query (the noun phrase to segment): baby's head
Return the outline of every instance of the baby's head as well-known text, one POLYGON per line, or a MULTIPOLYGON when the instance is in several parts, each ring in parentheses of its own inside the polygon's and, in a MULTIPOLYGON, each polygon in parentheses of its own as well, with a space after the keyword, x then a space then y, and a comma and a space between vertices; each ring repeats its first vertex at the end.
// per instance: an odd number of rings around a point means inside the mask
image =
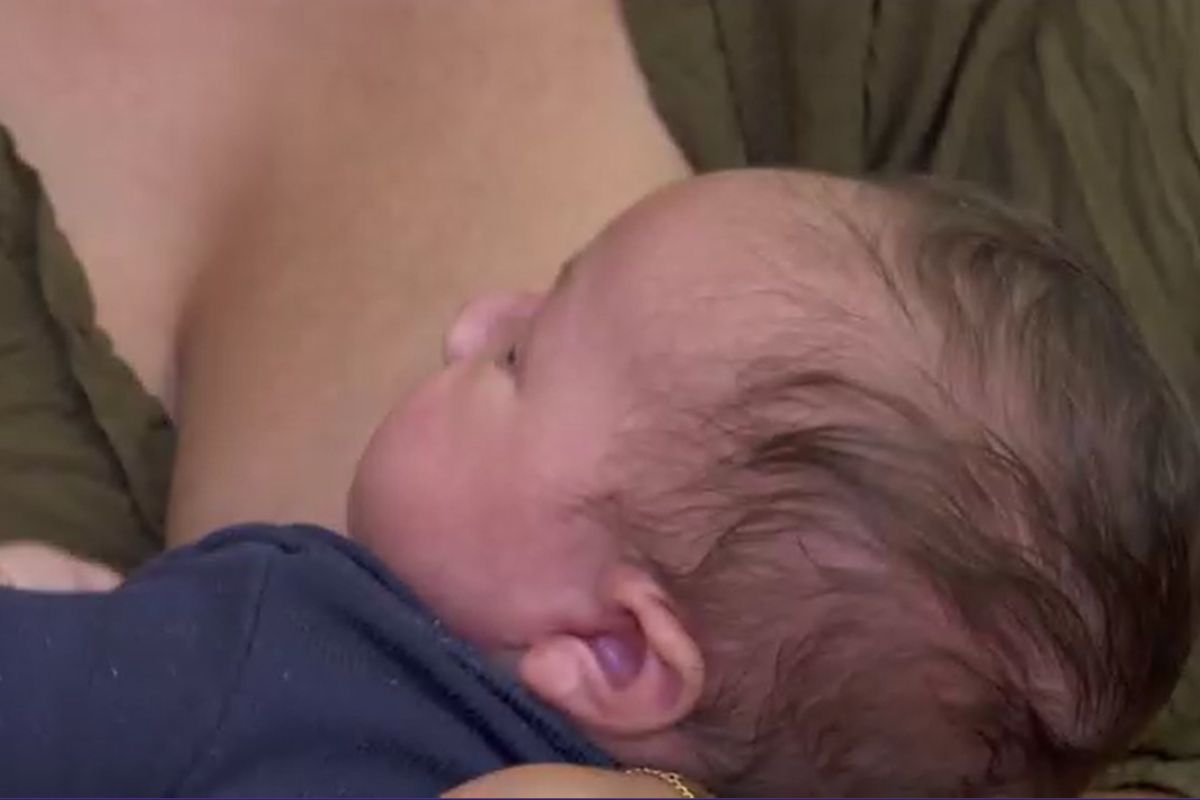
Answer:
POLYGON ((448 366, 405 400, 378 430, 360 466, 351 505, 352 534, 377 552, 452 628, 501 663, 620 760, 680 768, 736 794, 1071 793, 1133 736, 1171 689, 1191 638, 1190 540, 1198 515, 1196 444, 1186 414, 1117 301, 1096 274, 1047 229, 960 190, 923 183, 883 186, 787 172, 750 171, 701 178, 658 193, 626 213, 570 262, 550 292, 483 299, 467 308, 446 337, 448 366))

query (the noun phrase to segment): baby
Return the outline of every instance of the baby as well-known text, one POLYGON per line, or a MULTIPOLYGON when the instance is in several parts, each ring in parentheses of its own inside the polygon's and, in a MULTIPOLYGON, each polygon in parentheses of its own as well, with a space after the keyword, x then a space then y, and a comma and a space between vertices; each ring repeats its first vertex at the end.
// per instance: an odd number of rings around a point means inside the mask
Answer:
POLYGON ((567 265, 549 293, 484 299, 465 310, 446 338, 447 367, 399 406, 379 430, 361 463, 351 507, 351 535, 379 554, 457 632, 505 665, 617 759, 680 769, 725 794, 1066 794, 1079 789, 1104 759, 1121 750, 1168 694, 1190 642, 1189 552, 1197 517, 1197 458, 1192 429, 1119 304, 1092 269, 1050 231, 959 190, 925 184, 882 186, 765 170, 712 176, 665 191, 627 213, 567 265))
POLYGON ((616 762, 684 771, 724 795, 1071 794, 1126 745, 1167 697, 1190 645, 1192 535, 1200 515, 1200 459, 1190 420, 1118 302, 1093 269, 1049 230, 960 189, 921 182, 870 184, 784 171, 747 171, 700 178, 663 191, 626 213, 567 264, 549 292, 484 298, 465 309, 446 337, 447 367, 401 401, 377 431, 360 464, 350 502, 350 536, 380 559, 450 631, 528 689, 616 762))

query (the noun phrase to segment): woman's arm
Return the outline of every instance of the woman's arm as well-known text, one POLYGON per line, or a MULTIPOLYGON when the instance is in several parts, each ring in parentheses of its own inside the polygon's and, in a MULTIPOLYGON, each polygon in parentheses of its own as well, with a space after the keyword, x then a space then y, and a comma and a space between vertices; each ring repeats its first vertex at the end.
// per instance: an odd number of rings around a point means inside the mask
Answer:
MULTIPOLYGON (((450 798, 527 797, 531 798, 550 797, 576 798, 595 797, 649 797, 668 798, 709 796, 698 784, 685 780, 683 790, 675 788, 671 781, 651 774, 562 764, 541 764, 516 767, 496 771, 459 785, 441 796, 450 798)), ((1176 796, 1148 790, 1140 792, 1127 791, 1085 795, 1085 797, 1141 798, 1167 798, 1176 796)))
POLYGON ((515 767, 496 771, 458 786, 441 796, 450 798, 525 797, 531 798, 550 797, 573 798, 598 797, 639 797, 672 798, 705 796, 688 781, 679 789, 669 780, 652 774, 563 764, 541 764, 515 767))

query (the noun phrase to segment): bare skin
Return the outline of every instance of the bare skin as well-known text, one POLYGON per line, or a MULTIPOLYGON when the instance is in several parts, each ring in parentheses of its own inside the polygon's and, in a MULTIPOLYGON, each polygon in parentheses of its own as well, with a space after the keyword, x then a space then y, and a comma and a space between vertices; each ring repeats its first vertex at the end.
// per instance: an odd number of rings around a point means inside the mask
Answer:
POLYGON ((369 434, 396 397, 439 362, 439 335, 463 301, 482 290, 542 285, 607 219, 651 190, 686 174, 686 166, 651 110, 614 6, 603 2, 418 2, 162 4, 122 0, 98 6, 35 2, 9 9, 0 39, 0 73, 34 77, 0 86, 0 117, 9 121, 23 151, 38 164, 92 281, 100 319, 148 387, 165 400, 180 424, 180 448, 168 522, 171 542, 188 541, 224 524, 251 519, 312 521, 343 530, 346 489, 369 434))
MULTIPOLYGON (((535 764, 502 769, 460 785, 441 795, 448 798, 519 797, 531 798, 540 797, 568 798, 573 797, 686 797, 667 780, 649 775, 563 764, 535 764)), ((709 796, 692 784, 685 784, 693 796, 709 796)))

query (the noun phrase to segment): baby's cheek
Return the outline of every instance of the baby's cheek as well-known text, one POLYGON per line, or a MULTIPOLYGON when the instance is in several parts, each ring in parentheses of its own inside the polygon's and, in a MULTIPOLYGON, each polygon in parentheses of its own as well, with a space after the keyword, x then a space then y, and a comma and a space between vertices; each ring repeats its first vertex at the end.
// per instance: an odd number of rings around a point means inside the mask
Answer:
POLYGON ((361 463, 351 496, 348 514, 351 537, 369 549, 394 573, 407 582, 421 582, 430 565, 442 560, 442 554, 436 552, 445 545, 437 534, 438 520, 429 518, 430 510, 435 510, 440 500, 423 486, 414 486, 410 470, 401 454, 380 444, 371 449, 361 463))
POLYGON ((450 555, 458 530, 464 528, 472 505, 464 500, 473 471, 453 443, 453 432, 444 402, 438 414, 436 393, 422 391, 391 413, 373 436, 359 464, 348 510, 352 537, 364 544, 396 571, 407 573, 450 555))
POLYGON ((375 542, 389 537, 404 513, 406 486, 413 478, 413 471, 407 463, 410 454, 419 443, 405 440, 407 424, 399 411, 389 415, 375 432, 358 464, 349 500, 348 515, 351 536, 370 547, 375 542))

